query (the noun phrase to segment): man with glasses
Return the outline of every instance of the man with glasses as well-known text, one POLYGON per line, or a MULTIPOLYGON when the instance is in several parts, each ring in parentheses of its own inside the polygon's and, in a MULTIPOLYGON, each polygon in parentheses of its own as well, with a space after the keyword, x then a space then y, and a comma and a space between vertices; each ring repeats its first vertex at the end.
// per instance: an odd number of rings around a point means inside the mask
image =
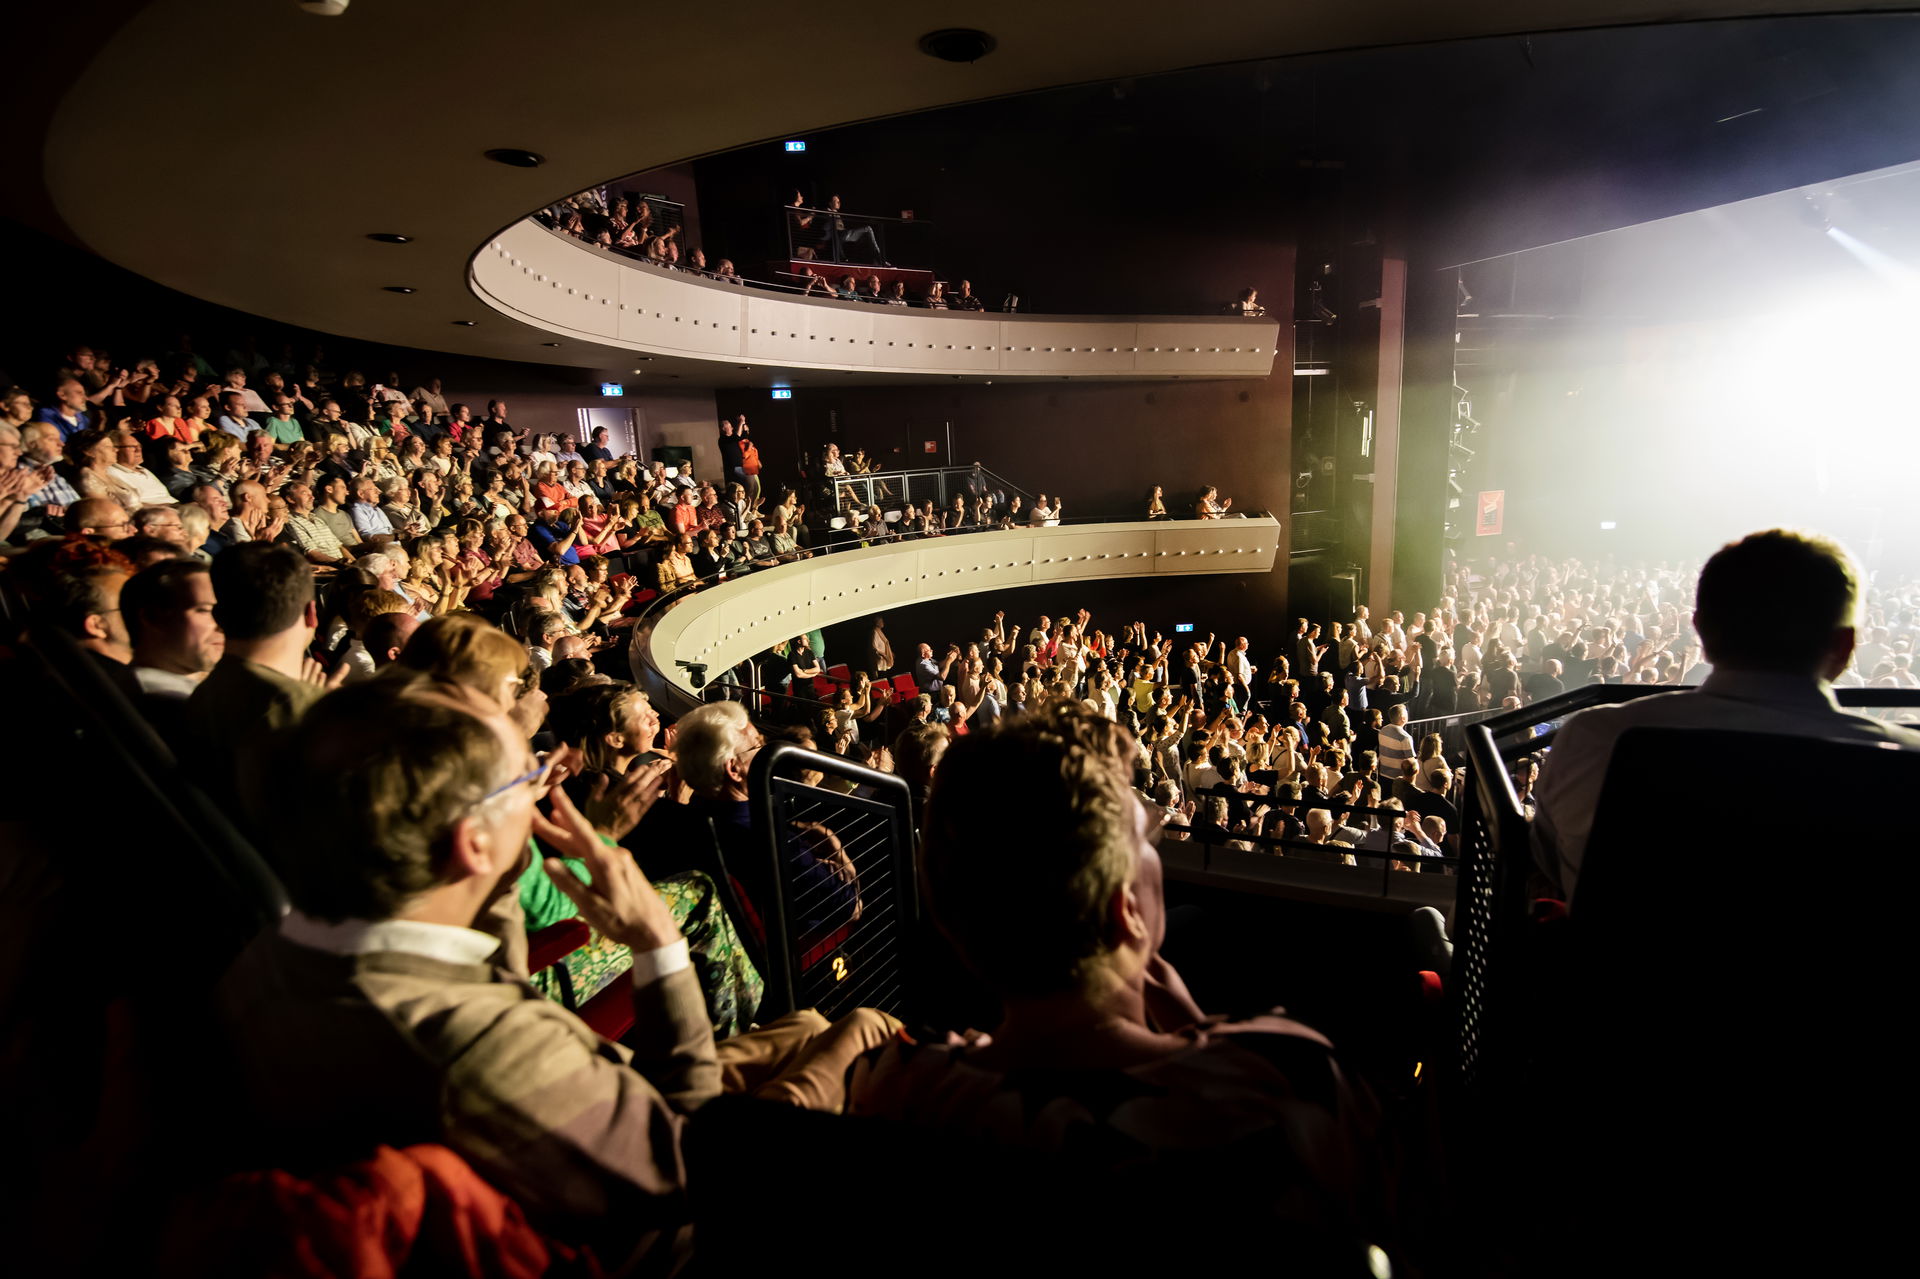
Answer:
POLYGON ((130 429, 122 428, 113 438, 115 461, 109 471, 111 478, 124 486, 134 494, 140 505, 169 505, 173 500, 164 483, 143 465, 143 446, 138 436, 130 429))
POLYGON ((276 450, 306 441, 305 431, 294 415, 294 400, 286 394, 279 394, 273 399, 272 413, 267 419, 263 428, 276 450))
POLYGON ((58 427, 51 423, 36 421, 19 428, 19 446, 22 456, 16 465, 21 468, 41 472, 46 482, 27 496, 28 507, 42 509, 47 517, 58 518, 81 500, 78 490, 54 467, 63 460, 62 436, 58 427))
POLYGON ((637 764, 603 801, 578 810, 559 787, 558 757, 538 757, 497 707, 442 685, 398 675, 331 693, 293 730, 270 798, 278 818, 270 848, 293 907, 279 927, 253 942, 221 982, 220 1007, 241 1078, 238 1121, 275 1166, 359 1157, 375 1144, 444 1143, 557 1237, 590 1246, 610 1271, 669 1273, 689 1249, 684 1138, 690 1112, 725 1090, 751 1088, 750 1071, 776 1061, 787 1068, 757 1093, 838 1110, 844 1077, 856 1054, 885 1038, 894 1023, 869 1012, 828 1031, 819 1016, 805 1013, 717 1045, 687 943, 662 897, 616 840, 625 837, 658 800, 668 764, 637 764), (509 965, 524 936, 517 889, 527 874, 546 874, 602 936, 631 950, 632 1027, 618 1044, 603 1039, 509 965), (532 836, 547 858, 531 867, 532 836))
POLYGON ((117 541, 131 536, 134 530, 132 520, 125 508, 111 498, 89 498, 76 503, 68 512, 67 525, 70 531, 84 535, 97 536, 107 541, 117 541))

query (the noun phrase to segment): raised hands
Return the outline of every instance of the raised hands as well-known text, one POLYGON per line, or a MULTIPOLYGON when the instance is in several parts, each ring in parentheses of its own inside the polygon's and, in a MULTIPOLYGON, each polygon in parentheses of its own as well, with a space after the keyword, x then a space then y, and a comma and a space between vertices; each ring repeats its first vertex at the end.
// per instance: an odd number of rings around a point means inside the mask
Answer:
MULTIPOLYGON (((534 812, 534 835, 560 856, 547 858, 543 867, 556 886, 571 899, 587 922, 611 939, 644 954, 680 940, 681 933, 664 901, 624 849, 603 844, 590 820, 575 808, 562 789, 551 791, 552 817, 534 812), (585 864, 592 881, 583 880, 562 858, 578 860, 585 864)), ((664 762, 634 768, 623 778, 600 789, 590 808, 603 801, 619 805, 623 813, 638 808, 633 824, 658 797, 666 769, 664 762)))

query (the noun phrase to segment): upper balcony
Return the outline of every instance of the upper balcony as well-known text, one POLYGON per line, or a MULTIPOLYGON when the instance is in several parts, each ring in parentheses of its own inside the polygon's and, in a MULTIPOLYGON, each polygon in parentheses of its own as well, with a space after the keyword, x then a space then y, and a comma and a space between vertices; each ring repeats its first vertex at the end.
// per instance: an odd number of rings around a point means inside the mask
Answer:
POLYGON ((743 284, 721 283, 695 274, 633 260, 547 229, 529 218, 504 230, 473 257, 468 274, 474 294, 507 316, 563 336, 651 355, 755 366, 777 383, 781 372, 841 372, 908 378, 1116 380, 1258 378, 1271 374, 1281 327, 1274 320, 1232 316, 1088 317, 921 310, 804 297, 743 284))

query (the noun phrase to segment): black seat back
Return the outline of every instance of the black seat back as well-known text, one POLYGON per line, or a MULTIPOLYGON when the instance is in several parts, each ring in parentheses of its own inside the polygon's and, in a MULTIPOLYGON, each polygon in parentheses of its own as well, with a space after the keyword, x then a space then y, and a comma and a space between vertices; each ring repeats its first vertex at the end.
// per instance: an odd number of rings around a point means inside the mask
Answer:
POLYGON ((1540 1099, 1567 1116, 1563 1182, 1606 1265, 1680 1245, 1726 1273, 1761 1264, 1777 1274, 1800 1264, 1836 1272, 1855 1245, 1867 1265, 1876 1222, 1900 1211, 1895 1186, 1870 1151, 1890 1137, 1903 1142, 1915 1116, 1905 1064, 1908 931, 1919 842, 1901 800, 1920 796, 1920 752, 1850 742, 1730 732, 1640 728, 1621 735, 1607 774, 1569 918, 1565 1016, 1535 1069, 1540 1099))

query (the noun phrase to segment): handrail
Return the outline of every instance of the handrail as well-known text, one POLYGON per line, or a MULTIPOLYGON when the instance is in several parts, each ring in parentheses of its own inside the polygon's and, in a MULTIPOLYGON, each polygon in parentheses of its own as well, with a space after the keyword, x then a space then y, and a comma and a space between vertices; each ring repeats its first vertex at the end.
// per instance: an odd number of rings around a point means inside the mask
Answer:
POLYGON ((857 218, 863 221, 881 221, 909 225, 919 225, 932 226, 936 223, 916 217, 904 218, 893 216, 861 213, 843 208, 838 210, 786 204, 779 206, 784 213, 811 213, 833 216, 857 218))
MULTIPOLYGON (((1393 851, 1390 838, 1388 851, 1323 845, 1284 836, 1224 831, 1196 835, 1189 819, 1189 825, 1163 825, 1162 832, 1184 833, 1186 841, 1207 850, 1235 841, 1275 850, 1290 848, 1345 855, 1380 861, 1379 896, 1391 896, 1393 862, 1413 862, 1417 869, 1398 873, 1418 873, 1418 864, 1434 864, 1457 870, 1462 860, 1457 854, 1393 851)), ((1396 819, 1406 816, 1406 811, 1331 799, 1314 801, 1271 795, 1257 796, 1241 793, 1247 803, 1263 801, 1270 807, 1300 810, 1322 809, 1326 811, 1396 819)), ((1197 791, 1195 799, 1225 798, 1216 791, 1197 791)), ((1201 870, 1212 871, 1210 851, 1203 853, 1201 870)), ((1373 875, 1368 866, 1343 867, 1373 875)))

